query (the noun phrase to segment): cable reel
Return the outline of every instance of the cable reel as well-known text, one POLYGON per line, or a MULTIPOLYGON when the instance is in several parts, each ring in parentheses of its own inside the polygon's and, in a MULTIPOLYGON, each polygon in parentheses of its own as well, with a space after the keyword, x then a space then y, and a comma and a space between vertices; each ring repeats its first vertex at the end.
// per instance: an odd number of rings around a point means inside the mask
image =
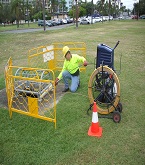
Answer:
MULTIPOLYGON (((94 70, 90 77, 88 85, 88 94, 90 102, 91 103, 90 108, 91 108, 95 100, 96 104, 97 102, 98 109, 98 113, 103 114, 108 114, 114 111, 114 110, 118 110, 121 105, 120 104, 120 85, 119 80, 115 72, 110 68, 107 66, 103 65, 94 70)), ((121 107, 119 111, 123 110, 121 109, 121 107)))

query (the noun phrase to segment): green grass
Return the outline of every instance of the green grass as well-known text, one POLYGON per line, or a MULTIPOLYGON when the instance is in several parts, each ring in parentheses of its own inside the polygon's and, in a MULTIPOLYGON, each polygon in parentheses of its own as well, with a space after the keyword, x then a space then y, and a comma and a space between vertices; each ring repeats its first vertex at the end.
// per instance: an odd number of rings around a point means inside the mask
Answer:
POLYGON ((29 23, 29 26, 28 23, 23 23, 25 24, 19 24, 19 28, 18 29, 16 24, 11 25, 13 24, 7 25, 3 26, 5 25, 0 25, 0 31, 4 31, 13 30, 25 29, 32 28, 40 28, 37 23, 29 23))
POLYGON ((11 120, 10 120, 8 111, 3 108, 0 109, 0 164, 9 165, 18 165, 22 164, 31 165, 99 165, 117 165, 124 164, 135 165, 137 164, 144 165, 145 161, 145 123, 145 112, 144 108, 145 98, 145 85, 144 87, 145 76, 145 21, 129 20, 131 21, 114 21, 86 26, 81 26, 77 29, 73 26, 60 30, 41 32, 17 34, 4 34, 0 33, 0 89, 4 88, 4 67, 9 57, 12 57, 14 65, 25 66, 27 63, 27 51, 32 48, 43 45, 48 45, 54 42, 63 42, 67 41, 76 42, 76 41, 85 42, 87 46, 87 60, 92 64, 96 55, 97 46, 100 42, 106 44, 112 48, 119 39, 121 44, 115 49, 115 68, 119 70, 120 61, 120 57, 122 54, 122 65, 121 74, 118 75, 121 86, 121 102, 123 105, 123 111, 121 115, 122 119, 119 124, 114 123, 112 120, 99 118, 99 122, 103 129, 103 133, 101 138, 89 137, 87 134, 89 128, 91 124, 92 117, 85 114, 89 106, 89 101, 87 91, 87 86, 90 75, 94 69, 94 65, 89 65, 87 68, 86 74, 81 73, 81 86, 76 93, 67 93, 57 105, 57 130, 54 129, 54 124, 49 122, 14 113, 11 120))

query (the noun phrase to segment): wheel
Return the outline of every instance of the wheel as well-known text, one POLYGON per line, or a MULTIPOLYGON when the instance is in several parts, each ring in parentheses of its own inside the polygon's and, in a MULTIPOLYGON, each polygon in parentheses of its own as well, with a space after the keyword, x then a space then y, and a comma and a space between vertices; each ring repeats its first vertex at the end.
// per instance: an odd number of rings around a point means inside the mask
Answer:
POLYGON ((90 102, 92 105, 94 101, 96 101, 98 109, 98 113, 103 114, 109 114, 109 113, 114 111, 118 104, 120 99, 120 85, 119 80, 115 72, 110 68, 106 66, 101 66, 94 70, 94 71, 90 77, 88 85, 88 94, 90 101, 90 102))
POLYGON ((120 112, 116 111, 114 111, 113 114, 113 120, 115 123, 119 123, 121 121, 121 117, 120 112))
POLYGON ((119 111, 121 113, 123 108, 122 104, 123 103, 119 102, 116 108, 118 112, 119 111))

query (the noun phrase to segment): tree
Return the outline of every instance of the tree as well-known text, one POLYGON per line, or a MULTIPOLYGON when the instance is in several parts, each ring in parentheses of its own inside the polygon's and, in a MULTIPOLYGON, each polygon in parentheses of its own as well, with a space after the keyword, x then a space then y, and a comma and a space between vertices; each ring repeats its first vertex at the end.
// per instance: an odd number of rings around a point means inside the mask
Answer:
POLYGON ((60 2, 62 9, 62 14, 64 18, 64 12, 66 9, 66 1, 65 0, 61 0, 61 4, 60 2))
POLYGON ((31 15, 32 7, 32 6, 33 5, 29 4, 29 0, 24 1, 26 2, 23 1, 23 7, 24 11, 23 9, 23 15, 25 15, 25 19, 24 17, 25 21, 28 21, 28 27, 29 25, 29 21, 32 16, 31 17, 32 13, 31 15))
POLYGON ((41 11, 37 12, 39 13, 34 14, 33 19, 39 20, 39 19, 43 20, 43 12, 41 11))
POLYGON ((139 3, 139 15, 141 15, 145 14, 145 0, 140 0, 139 3))
POLYGON ((0 23, 4 22, 3 21, 3 6, 1 2, 0 4, 0 23))
POLYGON ((79 17, 81 17, 87 14, 86 13, 85 7, 84 9, 81 5, 79 8, 79 17))
POLYGON ((37 1, 33 1, 34 11, 33 9, 34 14, 39 12, 40 10, 41 12, 43 8, 42 3, 40 0, 35 0, 37 1))
POLYGON ((4 27, 6 22, 7 24, 11 19, 11 14, 10 9, 11 11, 11 6, 8 4, 0 4, 0 22, 3 23, 4 23, 4 27))
MULTIPOLYGON (((79 8, 79 17, 85 16, 86 14, 86 9, 81 6, 79 8)), ((76 18, 76 9, 74 8, 75 9, 71 9, 68 14, 71 18, 72 17, 76 18)))
POLYGON ((97 7, 96 8, 99 13, 102 13, 102 4, 101 0, 99 1, 97 1, 96 5, 97 7))
POLYGON ((56 7, 57 5, 56 4, 58 3, 57 0, 51 0, 51 12, 53 15, 53 19, 54 17, 54 15, 56 11, 56 7))
POLYGON ((12 14, 14 12, 16 19, 17 28, 19 28, 19 21, 20 21, 23 9, 22 5, 22 1, 20 0, 12 0, 11 3, 11 8, 12 14))
POLYGON ((93 15, 92 14, 92 2, 88 2, 86 5, 86 12, 87 16, 93 15))
POLYGON ((145 0, 139 0, 139 3, 134 3, 134 7, 133 10, 134 12, 133 13, 137 15, 138 14, 140 15, 138 16, 145 14, 145 0))

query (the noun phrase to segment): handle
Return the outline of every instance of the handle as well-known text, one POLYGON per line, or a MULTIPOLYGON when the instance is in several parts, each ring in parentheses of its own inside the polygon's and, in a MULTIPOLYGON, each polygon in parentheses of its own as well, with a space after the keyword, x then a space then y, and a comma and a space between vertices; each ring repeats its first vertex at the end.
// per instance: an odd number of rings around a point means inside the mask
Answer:
POLYGON ((115 46, 114 49, 117 47, 120 41, 118 41, 115 46))

